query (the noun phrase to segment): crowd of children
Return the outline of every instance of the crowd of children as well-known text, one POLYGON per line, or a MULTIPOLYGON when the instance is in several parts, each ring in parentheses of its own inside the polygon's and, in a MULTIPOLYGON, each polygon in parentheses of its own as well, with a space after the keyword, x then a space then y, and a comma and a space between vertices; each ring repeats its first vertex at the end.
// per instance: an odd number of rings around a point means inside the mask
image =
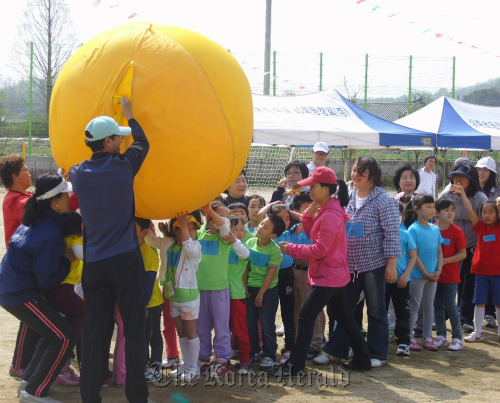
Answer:
MULTIPOLYGON (((313 253, 319 253, 303 224, 311 225, 305 213, 317 214, 318 208, 311 198, 308 186, 299 186, 295 181, 290 192, 280 191, 268 205, 261 195, 222 196, 197 211, 180 213, 168 223, 158 223, 159 237, 152 220, 136 217, 136 229, 146 273, 148 364, 144 375, 147 381, 157 380, 159 364, 170 368, 169 376, 185 381, 195 380, 207 370, 217 377, 229 372, 231 358, 240 358, 235 364, 240 374, 248 374, 253 363, 259 363, 260 370, 271 370, 277 360, 276 314, 280 305, 285 347, 281 351, 281 363, 295 362, 303 368, 308 349, 320 352, 324 337, 324 307, 328 302, 319 290, 313 316, 305 318, 298 315, 312 289, 307 274, 312 262, 326 258, 313 253), (294 347, 297 334, 311 345, 294 347), (312 328, 306 336, 300 332, 300 322, 312 328), (166 357, 163 361, 162 315, 166 357), (300 245, 287 250, 287 244, 300 245), (180 346, 180 357, 177 348, 177 338, 180 346)), ((409 356, 410 352, 424 349, 435 351, 446 345, 454 352, 463 349, 462 327, 456 301, 460 262, 467 256, 464 232, 455 224, 455 203, 446 197, 435 200, 430 194, 418 194, 407 206, 400 202, 400 241, 402 254, 397 261, 397 281, 386 286, 386 307, 392 301, 396 318, 395 335, 398 356, 409 356), (420 345, 413 334, 420 308, 423 319, 423 339, 420 345), (451 342, 448 346, 446 319, 451 325, 451 342), (436 337, 431 336, 435 325, 436 337)), ((483 204, 481 218, 476 214, 460 184, 452 184, 450 189, 461 197, 478 237, 471 270, 476 276, 474 299, 474 331, 464 338, 466 342, 483 341, 482 327, 489 293, 493 296, 497 318, 500 319, 500 270, 497 264, 500 235, 499 202, 490 200, 483 204)), ((64 315, 78 337, 81 333, 84 298, 79 285, 82 273, 82 221, 78 213, 70 210, 64 235, 67 247, 75 254, 70 273, 61 285, 47 293, 47 301, 64 315)), ((125 384, 125 339, 119 310, 116 306, 115 315, 117 334, 113 360, 113 381, 120 388, 125 384)), ((285 168, 285 177, 308 176, 304 162, 294 161, 285 168)), ((58 380, 67 385, 79 385, 79 379, 67 361, 58 380)), ((355 340, 354 323, 337 312, 337 316, 351 329, 350 337, 355 340)), ((355 358, 367 347, 355 342, 355 358)), ((247 183, 244 171, 237 179, 238 184, 247 183)), ((334 208, 343 212, 348 199, 334 208)), ((357 365, 365 371, 368 364, 360 359, 357 365)), ((332 195, 326 191, 322 204, 326 204, 332 195)), ((343 301, 344 296, 337 295, 337 300, 343 301)), ((335 245, 347 246, 339 240, 335 245)))

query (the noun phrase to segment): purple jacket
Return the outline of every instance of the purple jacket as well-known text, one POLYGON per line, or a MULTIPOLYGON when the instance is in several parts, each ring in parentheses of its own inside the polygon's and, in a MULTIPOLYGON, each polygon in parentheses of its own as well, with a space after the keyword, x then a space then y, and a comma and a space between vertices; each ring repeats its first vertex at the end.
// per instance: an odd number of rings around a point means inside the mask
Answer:
POLYGON ((289 244, 286 252, 294 258, 303 259, 309 259, 308 279, 308 283, 314 286, 331 287, 344 287, 350 280, 350 274, 347 262, 347 243, 345 225, 349 218, 337 197, 334 197, 323 205, 316 216, 310 218, 305 211, 301 218, 307 236, 314 242, 312 245, 296 244, 289 244))

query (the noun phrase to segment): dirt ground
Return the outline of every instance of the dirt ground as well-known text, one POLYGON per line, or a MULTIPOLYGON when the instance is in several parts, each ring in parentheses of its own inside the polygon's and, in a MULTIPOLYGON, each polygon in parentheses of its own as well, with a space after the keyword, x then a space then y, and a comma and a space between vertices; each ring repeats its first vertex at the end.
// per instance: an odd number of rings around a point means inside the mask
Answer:
MULTIPOLYGON (((500 342, 496 337, 497 329, 484 329, 485 339, 483 343, 467 344, 462 352, 453 352, 443 349, 436 352, 425 351, 412 353, 411 357, 399 357, 395 355, 397 345, 390 345, 388 363, 383 367, 364 373, 344 373, 338 368, 320 366, 308 361, 308 374, 301 385, 278 382, 274 379, 268 379, 255 367, 254 377, 244 376, 228 377, 219 384, 215 380, 202 378, 196 384, 190 385, 165 384, 164 380, 149 384, 150 398, 155 402, 266 402, 270 401, 283 402, 349 401, 370 402, 487 401, 500 402, 500 342)), ((10 377, 8 372, 11 361, 19 321, 0 307, 0 402, 17 402, 18 378, 10 377)), ((55 383, 52 397, 65 403, 80 402, 79 388, 63 386, 55 383)), ((124 389, 109 386, 103 389, 101 394, 104 402, 115 403, 126 402, 124 389)), ((3 220, 0 213, 0 232, 3 238, 3 220)), ((0 251, 2 258, 6 250, 2 240, 0 251)), ((278 352, 283 346, 283 340, 278 337, 278 352)), ((5 193, 2 188, 0 195, 0 203, 5 193)), ((277 323, 282 324, 278 313, 277 323)))

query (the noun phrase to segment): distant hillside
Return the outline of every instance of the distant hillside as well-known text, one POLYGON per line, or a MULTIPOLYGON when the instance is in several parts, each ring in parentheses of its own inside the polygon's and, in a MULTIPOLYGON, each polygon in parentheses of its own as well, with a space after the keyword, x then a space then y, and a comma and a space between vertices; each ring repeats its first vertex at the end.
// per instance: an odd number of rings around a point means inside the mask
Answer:
MULTIPOLYGON (((495 79, 491 79, 487 81, 470 86, 458 88, 455 91, 455 98, 462 101, 467 102, 475 103, 483 105, 489 105, 490 103, 480 103, 476 101, 481 101, 481 97, 473 100, 477 102, 472 102, 472 100, 467 100, 467 97, 473 93, 483 90, 493 90, 499 93, 500 97, 500 77, 495 79)), ((414 99, 421 97, 424 104, 431 102, 442 96, 446 96, 451 97, 451 89, 442 88, 435 93, 431 93, 415 89, 414 95, 414 99)), ((367 98, 369 103, 394 103, 407 102, 407 94, 396 97, 367 98)), ((496 106, 500 106, 500 98, 499 102, 496 106)))

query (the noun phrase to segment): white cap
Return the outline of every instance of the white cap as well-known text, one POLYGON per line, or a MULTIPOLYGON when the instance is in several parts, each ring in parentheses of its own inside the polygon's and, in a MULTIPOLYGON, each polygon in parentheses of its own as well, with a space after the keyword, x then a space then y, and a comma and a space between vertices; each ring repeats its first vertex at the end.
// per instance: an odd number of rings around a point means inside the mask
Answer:
POLYGON ((317 152, 319 151, 324 152, 328 154, 329 152, 329 145, 323 142, 318 142, 314 144, 313 148, 313 152, 317 152))
POLYGON ((484 157, 479 160, 476 164, 475 167, 478 168, 486 168, 495 173, 496 175, 497 171, 496 164, 494 160, 491 157, 487 156, 489 157, 484 157))

